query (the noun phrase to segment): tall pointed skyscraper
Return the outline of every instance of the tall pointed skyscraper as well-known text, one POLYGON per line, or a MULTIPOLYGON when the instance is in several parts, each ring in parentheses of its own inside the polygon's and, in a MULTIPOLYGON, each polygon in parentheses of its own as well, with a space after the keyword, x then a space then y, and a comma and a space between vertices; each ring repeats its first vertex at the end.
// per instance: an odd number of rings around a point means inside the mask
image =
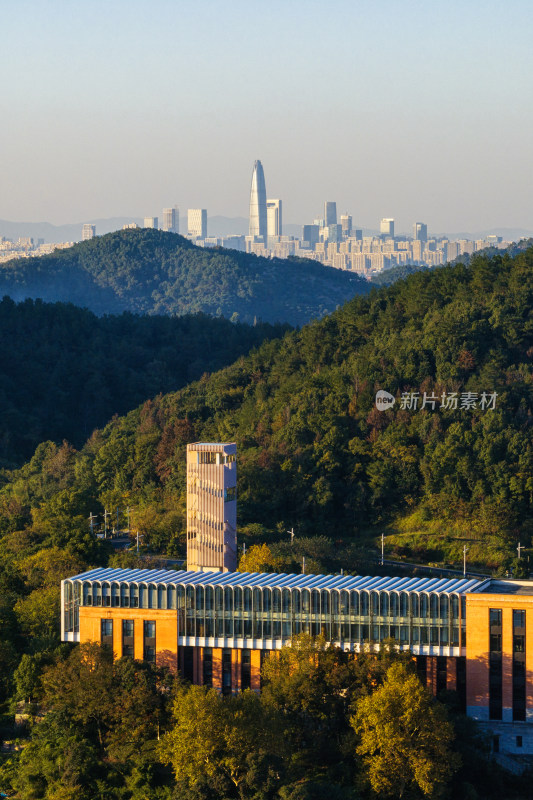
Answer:
POLYGON ((265 245, 267 240, 267 208, 266 189, 263 168, 260 160, 255 160, 251 186, 250 203, 249 236, 260 236, 264 237, 265 245))

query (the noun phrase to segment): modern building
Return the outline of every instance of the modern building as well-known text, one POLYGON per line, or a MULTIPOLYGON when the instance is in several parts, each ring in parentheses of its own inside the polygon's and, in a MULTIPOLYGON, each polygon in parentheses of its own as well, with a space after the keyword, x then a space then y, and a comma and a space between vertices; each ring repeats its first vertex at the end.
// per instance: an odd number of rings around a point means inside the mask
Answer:
POLYGON ((427 224, 420 222, 415 222, 413 225, 413 237, 414 241, 419 241, 426 242, 428 238, 427 229, 427 224))
POLYGON ((144 228, 157 229, 158 229, 158 217, 145 217, 144 220, 144 228))
POLYGON ((282 201, 279 199, 267 199, 266 205, 267 209, 267 234, 268 238, 282 236, 282 201))
POLYGON ((390 218, 383 218, 380 222, 380 233, 383 237, 387 237, 394 238, 394 219, 390 218))
POLYGON ((265 655, 290 643, 292 636, 302 632, 323 636, 334 645, 355 654, 386 639, 395 639, 399 648, 413 653, 420 677, 435 694, 444 689, 456 690, 464 709, 491 732, 495 749, 514 753, 533 754, 533 582, 461 579, 397 578, 337 575, 260 574, 221 572, 109 569, 100 567, 62 581, 62 640, 76 642, 97 641, 111 645, 117 657, 129 655, 172 667, 194 683, 211 685, 226 694, 249 687, 259 689, 260 664, 265 655))
POLYGON ((329 201, 325 201, 324 206, 324 224, 326 227, 332 225, 337 225, 337 215, 336 202, 329 201))
POLYGON ((163 209, 163 222, 162 229, 168 232, 179 233, 179 210, 177 206, 172 207, 163 209))
POLYGON ((352 216, 347 214, 341 215, 340 220, 343 238, 349 238, 352 234, 352 216))
POLYGON ((189 571, 235 571, 237 554, 236 531, 237 520, 236 513, 236 445, 232 443, 195 443, 187 445, 187 565, 189 571))
POLYGON ((207 236, 207 209, 188 209, 188 236, 194 238, 205 239, 207 236))
POLYGON ((267 215, 267 207, 266 188, 263 168, 260 160, 256 160, 254 164, 251 186, 250 197, 249 224, 249 237, 263 237, 264 244, 266 244, 268 232, 267 215))
POLYGON ((316 224, 310 225, 304 225, 302 228, 302 241, 306 242, 309 246, 313 247, 319 242, 320 236, 320 226, 316 224))
POLYGON ((96 229, 95 225, 89 224, 84 224, 82 228, 82 241, 86 241, 91 239, 95 237, 96 233, 96 229))

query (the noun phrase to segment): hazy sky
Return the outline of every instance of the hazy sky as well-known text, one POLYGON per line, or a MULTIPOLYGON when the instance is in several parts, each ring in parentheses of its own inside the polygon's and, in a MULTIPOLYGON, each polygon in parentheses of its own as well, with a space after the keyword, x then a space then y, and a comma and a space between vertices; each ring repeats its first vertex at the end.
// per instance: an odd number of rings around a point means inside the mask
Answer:
POLYGON ((2 94, 0 219, 72 223, 97 217, 160 215, 163 206, 206 207, 210 215, 247 216, 252 166, 256 158, 263 160, 268 196, 283 198, 285 222, 305 222, 320 214, 324 199, 336 200, 339 212, 349 210, 358 225, 376 227, 380 217, 395 217, 398 230, 407 230, 415 220, 427 221, 430 231, 475 230, 499 225, 533 228, 533 3, 529 0, 339 0, 330 4, 313 0, 197 0, 193 3, 175 0, 2 0, 2 94))

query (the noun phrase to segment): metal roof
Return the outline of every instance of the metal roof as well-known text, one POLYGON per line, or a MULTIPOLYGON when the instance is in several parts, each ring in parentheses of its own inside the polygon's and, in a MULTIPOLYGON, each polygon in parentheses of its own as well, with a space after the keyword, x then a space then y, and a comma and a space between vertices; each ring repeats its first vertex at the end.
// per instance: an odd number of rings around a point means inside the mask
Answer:
POLYGON ((192 585, 288 588, 364 590, 419 592, 442 594, 475 592, 486 582, 472 579, 422 578, 405 577, 401 578, 341 575, 319 575, 272 573, 211 572, 97 568, 67 579, 73 581, 140 583, 169 586, 174 585, 192 585))

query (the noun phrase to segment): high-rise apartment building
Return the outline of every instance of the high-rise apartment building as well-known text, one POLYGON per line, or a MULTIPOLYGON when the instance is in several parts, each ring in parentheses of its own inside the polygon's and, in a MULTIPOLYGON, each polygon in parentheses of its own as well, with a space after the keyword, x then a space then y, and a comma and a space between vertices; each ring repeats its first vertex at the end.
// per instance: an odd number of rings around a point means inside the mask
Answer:
POLYGON ((324 222, 326 227, 332 225, 337 224, 337 215, 336 202, 329 201, 325 201, 324 208, 324 222))
POLYGON ((250 197, 249 224, 249 235, 252 237, 263 237, 266 245, 268 232, 267 217, 267 209, 266 188, 263 168, 260 160, 255 160, 252 177, 250 197))
POLYGON ((390 218, 382 218, 380 224, 380 232, 382 236, 394 238, 394 219, 390 218))
POLYGON ((173 206, 175 207, 163 209, 163 230, 168 232, 179 233, 179 210, 177 206, 173 206))
POLYGON ((310 225, 304 225, 302 229, 302 240, 312 247, 316 245, 319 241, 320 235, 320 226, 316 224, 310 225))
POLYGON ((236 445, 232 443, 195 443, 187 445, 187 567, 189 571, 236 571, 237 545, 236 544, 236 445))
POLYGON ((352 216, 347 214, 341 215, 340 220, 343 238, 349 238, 352 234, 352 216))
POLYGON ((82 228, 82 241, 86 241, 91 239, 95 237, 96 233, 96 229, 95 225, 89 224, 84 224, 82 228))
POLYGON ((158 217, 145 217, 144 220, 144 227, 147 228, 154 229, 158 229, 158 217))
POLYGON ((277 237, 282 236, 282 201, 279 199, 267 199, 267 237, 277 237))
POLYGON ((425 242, 428 238, 427 231, 427 224, 420 222, 415 222, 413 225, 413 239, 416 241, 421 241, 425 242))
POLYGON ((207 237, 207 209, 188 209, 188 236, 191 237, 203 239, 207 237))

